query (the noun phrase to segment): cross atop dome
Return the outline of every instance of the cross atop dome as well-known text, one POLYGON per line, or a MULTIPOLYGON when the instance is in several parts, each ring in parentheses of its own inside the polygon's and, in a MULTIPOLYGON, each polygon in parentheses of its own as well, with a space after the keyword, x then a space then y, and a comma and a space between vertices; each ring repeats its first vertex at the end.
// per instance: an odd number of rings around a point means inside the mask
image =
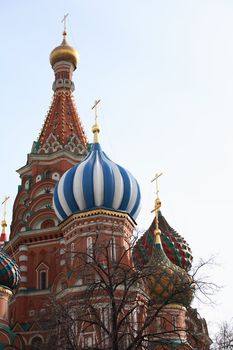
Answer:
POLYGON ((68 12, 67 14, 65 14, 61 22, 62 23, 64 23, 64 27, 63 36, 65 32, 66 34, 66 20, 69 14, 68 12))
POLYGON ((94 105, 92 106, 92 110, 96 111, 95 112, 95 123, 92 128, 92 131, 94 135, 94 141, 92 142, 96 143, 99 143, 99 137, 100 127, 98 121, 98 106, 101 100, 100 99, 96 99, 94 105))
POLYGON ((6 241, 7 240, 6 233, 7 222, 6 221, 6 209, 7 201, 8 201, 10 197, 9 196, 5 196, 5 197, 2 203, 0 204, 2 204, 4 208, 3 215, 3 219, 1 223, 2 229, 1 235, 0 238, 0 247, 2 247, 6 241))
POLYGON ((161 175, 162 177, 162 173, 156 173, 155 178, 150 181, 152 182, 156 181, 156 193, 155 208, 151 211, 154 212, 155 212, 155 221, 156 225, 155 234, 155 238, 156 244, 161 244, 161 237, 160 239, 161 232, 159 228, 159 210, 161 206, 161 202, 159 198, 159 192, 158 179, 161 175))

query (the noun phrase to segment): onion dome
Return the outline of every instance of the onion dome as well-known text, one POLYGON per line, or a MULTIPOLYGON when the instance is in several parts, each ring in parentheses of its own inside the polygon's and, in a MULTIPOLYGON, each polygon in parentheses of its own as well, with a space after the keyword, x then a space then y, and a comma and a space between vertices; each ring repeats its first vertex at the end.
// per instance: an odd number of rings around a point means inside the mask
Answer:
POLYGON ((63 33, 63 40, 61 44, 54 49, 53 50, 50 55, 50 62, 53 68, 54 64, 61 61, 66 61, 72 63, 75 69, 76 69, 79 60, 79 56, 77 50, 69 45, 67 42, 66 38, 67 34, 65 30, 63 33))
POLYGON ((186 307, 190 305, 193 297, 193 284, 191 278, 186 271, 171 262, 166 255, 160 243, 155 243, 154 247, 153 254, 149 261, 143 270, 145 275, 146 283, 149 293, 151 300, 156 302, 158 304, 180 304, 186 307))
POLYGON ((153 211, 155 212, 155 227, 154 234, 155 236, 153 246, 152 255, 143 269, 145 276, 145 282, 148 289, 150 298, 152 303, 161 304, 180 304, 184 306, 189 306, 192 300, 193 294, 193 284, 191 278, 185 270, 172 263, 163 250, 161 239, 161 231, 159 227, 159 215, 161 204, 161 202, 158 196, 159 191, 158 186, 158 179, 162 174, 156 174, 155 179, 151 181, 156 180, 156 191, 157 197, 155 201, 155 206, 153 211))
MULTIPOLYGON (((172 228, 167 222, 159 210, 159 228, 161 231, 161 239, 163 248, 166 254, 171 261, 171 262, 187 271, 191 268, 193 258, 190 247, 183 237, 172 228)), ((155 220, 154 218, 151 225, 149 228, 137 242, 134 249, 133 254, 134 261, 136 266, 140 269, 147 264, 149 260, 153 253, 154 245, 154 240, 155 220)))
POLYGON ((136 180, 130 172, 124 168, 110 160, 101 148, 98 138, 98 134, 100 129, 97 123, 93 126, 94 140, 90 153, 83 161, 70 169, 63 175, 55 188, 53 202, 56 215, 61 221, 75 213, 100 208, 129 213, 135 220, 140 210, 140 200, 141 198, 139 185, 136 180))
POLYGON ((20 272, 19 268, 16 263, 9 255, 2 251, 0 251, 0 285, 4 287, 8 287, 10 289, 14 289, 19 284, 20 280, 20 272))

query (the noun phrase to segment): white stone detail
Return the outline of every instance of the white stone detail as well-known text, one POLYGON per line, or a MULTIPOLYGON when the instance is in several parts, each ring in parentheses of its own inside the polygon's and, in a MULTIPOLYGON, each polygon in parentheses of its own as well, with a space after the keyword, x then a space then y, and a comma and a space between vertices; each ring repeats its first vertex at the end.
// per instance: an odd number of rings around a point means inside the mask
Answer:
POLYGON ((84 146, 81 144, 79 139, 77 135, 72 135, 67 145, 64 146, 65 149, 72 152, 76 154, 80 154, 84 156, 88 153, 87 152, 84 146))
POLYGON ((38 153, 50 153, 55 152, 62 149, 63 147, 58 140, 56 136, 52 133, 50 133, 49 137, 47 139, 40 149, 39 149, 38 153))
POLYGON ((56 181, 58 181, 60 178, 60 174, 56 172, 52 174, 52 179, 56 181))
POLYGON ((19 260, 20 262, 24 261, 28 261, 28 256, 24 255, 20 255, 22 256, 19 256, 19 260))
POLYGON ((23 272, 27 272, 28 270, 27 266, 23 265, 20 265, 20 271, 23 272))
POLYGON ((41 181, 42 177, 41 175, 37 175, 36 178, 36 183, 40 181, 41 181))
POLYGON ((28 251, 28 249, 27 245, 20 245, 19 247, 19 251, 28 251))

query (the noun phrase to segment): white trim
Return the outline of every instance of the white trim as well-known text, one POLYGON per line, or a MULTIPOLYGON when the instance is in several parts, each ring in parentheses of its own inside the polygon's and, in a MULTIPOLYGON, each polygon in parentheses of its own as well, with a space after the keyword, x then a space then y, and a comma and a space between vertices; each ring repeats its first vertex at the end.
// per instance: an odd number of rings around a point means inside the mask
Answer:
POLYGON ((28 261, 28 256, 24 255, 20 255, 19 258, 19 262, 28 261))
POLYGON ((28 251, 28 249, 27 245, 20 245, 19 247, 19 251, 28 251))
POLYGON ((28 156, 28 160, 30 165, 26 165, 16 170, 18 174, 23 175, 29 172, 28 176, 32 174, 31 167, 31 161, 36 160, 36 161, 40 160, 40 165, 57 164, 57 160, 61 161, 63 160, 71 162, 72 165, 76 165, 79 160, 81 162, 84 158, 84 156, 76 155, 75 157, 75 154, 65 150, 66 149, 62 149, 62 150, 55 152, 57 153, 37 154, 31 154, 28 156), (63 155, 63 157, 59 156, 63 155), (71 156, 73 155, 74 157, 71 156))
POLYGON ((20 265, 19 267, 21 272, 27 272, 28 270, 26 265, 20 265))

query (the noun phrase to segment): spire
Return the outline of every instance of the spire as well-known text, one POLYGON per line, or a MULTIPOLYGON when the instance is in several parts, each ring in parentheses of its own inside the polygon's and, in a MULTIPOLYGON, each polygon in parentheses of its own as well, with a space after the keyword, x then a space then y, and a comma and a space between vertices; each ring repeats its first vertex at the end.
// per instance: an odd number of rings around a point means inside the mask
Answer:
POLYGON ((72 76, 73 72, 76 68, 78 60, 78 55, 77 50, 68 45, 66 38, 67 34, 66 29, 66 18, 68 14, 63 17, 64 25, 63 40, 60 46, 56 47, 50 54, 50 62, 55 74, 55 80, 53 84, 54 96, 43 126, 37 142, 35 142, 32 151, 35 154, 42 154, 53 153, 64 148, 81 156, 86 156, 87 152, 87 146, 88 142, 81 121, 77 112, 72 93, 74 90, 74 84, 72 80, 72 76))
POLYGON ((155 243, 161 245, 162 247, 161 240, 161 232, 159 228, 159 210, 161 206, 161 202, 159 198, 159 194, 158 179, 162 174, 163 173, 157 174, 156 174, 154 179, 150 181, 152 182, 156 181, 156 193, 155 208, 150 212, 155 212, 155 221, 156 225, 155 232, 155 243))
POLYGON ((4 205, 3 218, 3 219, 1 223, 2 229, 1 235, 0 238, 0 247, 2 247, 3 246, 5 241, 7 240, 6 233, 7 222, 6 221, 6 209, 7 201, 8 201, 10 197, 8 196, 6 196, 3 202, 2 203, 3 207, 4 205))
POLYGON ((92 128, 92 131, 94 135, 94 138, 93 143, 99 143, 99 137, 100 127, 98 123, 98 104, 99 104, 101 100, 99 99, 100 100, 95 100, 95 102, 92 108, 92 111, 94 108, 95 112, 95 123, 92 128))

